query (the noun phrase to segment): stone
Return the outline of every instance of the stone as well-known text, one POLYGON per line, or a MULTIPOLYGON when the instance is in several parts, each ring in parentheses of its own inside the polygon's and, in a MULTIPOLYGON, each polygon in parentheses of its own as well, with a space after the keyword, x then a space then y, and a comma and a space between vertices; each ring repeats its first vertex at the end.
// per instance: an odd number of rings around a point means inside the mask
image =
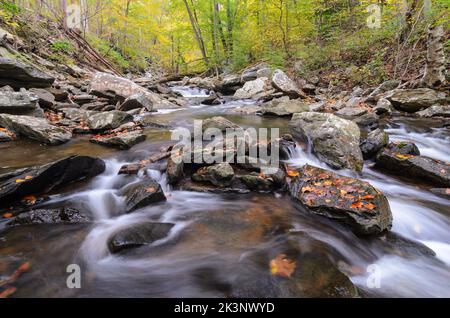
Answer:
POLYGON ((27 92, 12 92, 4 91, 0 93, 0 113, 16 115, 32 115, 36 111, 38 107, 37 103, 39 99, 37 95, 27 92))
POLYGON ((419 88, 417 89, 400 89, 392 91, 386 98, 390 101, 395 109, 411 113, 426 109, 436 104, 446 102, 446 94, 438 91, 427 88, 419 88))
POLYGON ((392 225, 392 215, 388 200, 383 194, 368 183, 352 178, 341 176, 333 172, 307 165, 296 171, 299 175, 290 179, 289 186, 291 196, 299 203, 301 207, 315 214, 320 215, 347 225, 355 232, 359 234, 370 235, 374 235, 382 233, 391 229, 392 225))
POLYGON ((310 106, 300 99, 289 100, 285 100, 282 98, 277 100, 273 100, 265 104, 261 108, 261 114, 264 116, 278 116, 282 117, 287 116, 285 117, 291 116, 296 113, 306 112, 310 112, 310 106))
POLYGON ((416 115, 420 117, 427 118, 439 117, 450 118, 450 105, 434 105, 422 111, 417 112, 416 115))
POLYGON ((192 179, 197 182, 208 182, 216 186, 222 187, 226 187, 230 186, 234 178, 234 171, 230 164, 226 163, 221 163, 215 165, 201 168, 194 174, 192 175, 192 179))
POLYGON ((234 97, 240 99, 258 99, 260 98, 271 89, 270 82, 268 78, 264 77, 260 78, 258 78, 252 81, 250 81, 246 82, 242 88, 236 91, 234 97))
POLYGON ((127 186, 121 190, 121 195, 125 196, 126 212, 130 213, 138 209, 143 208, 149 205, 161 202, 166 201, 165 195, 160 185, 154 179, 150 178, 146 178, 146 179, 133 184, 127 186))
POLYGON ((219 116, 214 116, 216 117, 209 118, 204 120, 202 124, 202 129, 204 133, 206 130, 211 128, 218 129, 223 132, 226 132, 227 129, 238 129, 242 128, 238 125, 223 117, 219 116))
POLYGON ((150 244, 163 239, 167 237, 174 226, 174 224, 169 223, 165 223, 145 222, 147 223, 136 224, 130 227, 120 230, 111 237, 108 242, 108 247, 111 253, 115 254, 125 250, 139 247, 150 244))
POLYGON ((385 82, 384 82, 375 89, 370 93, 367 99, 368 102, 377 102, 382 94, 395 89, 401 84, 401 81, 397 80, 389 80, 385 82))
POLYGON ((135 109, 139 109, 144 108, 148 111, 151 112, 153 109, 153 105, 152 101, 147 98, 146 94, 140 93, 131 96, 126 99, 118 108, 119 110, 124 111, 129 111, 135 109))
POLYGON ((56 101, 54 95, 47 90, 46 89, 38 88, 33 88, 29 89, 29 93, 30 92, 37 96, 38 98, 39 105, 43 108, 47 109, 51 109, 54 105, 56 101))
POLYGON ((14 218, 5 225, 10 226, 29 225, 33 224, 75 224, 86 223, 90 222, 90 218, 79 211, 75 209, 69 208, 61 208, 59 209, 38 209, 23 213, 14 218))
POLYGON ((293 80, 292 80, 281 70, 278 69, 273 72, 272 79, 272 84, 275 88, 291 97, 295 98, 299 97, 303 95, 302 93, 293 80))
POLYGON ((89 128, 95 131, 99 131, 106 130, 115 129, 124 124, 133 121, 133 116, 125 112, 119 111, 111 111, 109 112, 103 112, 92 115, 87 119, 87 124, 89 128))
POLYGON ((389 115, 392 111, 393 108, 391 102, 388 100, 384 98, 380 98, 377 103, 375 107, 373 108, 377 115, 382 115, 386 114, 389 115))
POLYGON ((46 119, 29 116, 10 115, 6 114, 0 114, 0 126, 4 127, 14 132, 15 134, 47 144, 52 145, 59 145, 68 142, 72 137, 72 133, 62 128, 50 124, 46 119))
POLYGON ((16 60, 5 58, 0 58, 0 85, 9 85, 17 89, 22 88, 41 88, 50 87, 56 79, 50 76, 37 69, 33 66, 24 64, 16 60))
POLYGON ((345 107, 336 112, 335 115, 345 118, 346 118, 350 119, 354 117, 358 117, 364 115, 368 113, 368 109, 367 108, 359 107, 352 107, 348 106, 346 107, 345 107))
POLYGON ((122 133, 116 134, 112 136, 107 135, 105 136, 96 136, 89 140, 94 143, 105 146, 116 148, 123 150, 127 150, 140 143, 146 140, 146 136, 139 129, 138 131, 131 131, 126 133, 122 133))
POLYGON ((0 175, 0 205, 7 204, 9 205, 16 200, 21 200, 28 195, 36 195, 49 192, 49 191, 56 190, 71 183, 94 177, 104 172, 105 168, 105 164, 102 159, 85 156, 73 156, 61 160, 44 165, 35 167, 31 167, 17 170, 6 174, 0 175))
POLYGON ((384 147, 388 145, 389 141, 389 136, 386 132, 381 129, 377 129, 367 134, 367 137, 363 139, 360 145, 363 155, 364 159, 368 159, 373 157, 384 147))
POLYGON ((363 158, 361 150, 359 147, 360 139, 360 129, 354 122, 340 118, 332 114, 327 113, 307 112, 294 114, 290 123, 290 127, 294 135, 306 141, 309 141, 313 150, 320 160, 326 163, 336 169, 349 169, 361 171, 363 167, 363 158))

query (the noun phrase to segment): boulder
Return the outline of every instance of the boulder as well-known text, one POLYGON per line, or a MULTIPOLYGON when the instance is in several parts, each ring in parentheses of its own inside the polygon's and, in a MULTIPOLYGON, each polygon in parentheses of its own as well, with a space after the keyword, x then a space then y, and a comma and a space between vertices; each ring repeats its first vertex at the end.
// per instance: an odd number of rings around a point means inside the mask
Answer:
POLYGON ((67 223, 74 224, 85 223, 90 222, 90 218, 79 211, 75 209, 69 208, 62 208, 58 209, 39 209, 20 214, 5 225, 10 226, 26 225, 35 224, 63 224, 67 223))
POLYGON ((396 141, 388 144, 386 148, 391 151, 398 154, 409 155, 418 156, 420 155, 420 151, 419 149, 414 143, 406 141, 396 141))
POLYGON ((380 98, 377 103, 375 107, 373 108, 376 114, 378 115, 382 115, 386 114, 389 115, 392 111, 392 105, 390 101, 384 98, 380 98))
POLYGON ((166 171, 167 175, 168 182, 171 186, 176 184, 183 179, 184 175, 184 163, 182 160, 178 161, 179 160, 174 160, 174 156, 176 156, 176 152, 172 152, 171 156, 168 158, 167 169, 166 171))
POLYGON ((216 117, 209 118, 204 120, 202 124, 202 129, 204 133, 208 128, 213 128, 221 130, 222 132, 226 132, 227 129, 237 129, 241 128, 240 126, 223 117, 219 116, 214 116, 216 117))
POLYGON ((420 181, 424 181, 437 186, 450 187, 450 163, 430 158, 417 155, 405 154, 399 153, 386 148, 378 154, 376 160, 376 166, 391 171, 392 173, 411 178, 415 178, 420 181))
POLYGON ((192 175, 192 179, 197 182, 208 182, 216 186, 222 187, 226 187, 230 186, 234 178, 234 171, 230 164, 226 163, 221 163, 215 165, 201 168, 194 174, 192 175))
POLYGON ((4 91, 0 93, 0 114, 3 113, 15 115, 31 115, 37 110, 38 106, 37 104, 39 99, 37 95, 27 92, 10 92, 4 91))
POLYGON ((14 115, 0 114, 0 126, 4 127, 19 135, 50 145, 59 145, 68 142, 72 137, 72 133, 62 128, 50 124, 46 119, 29 116, 18 116, 14 115))
POLYGON ((364 159, 368 159, 374 156, 384 147, 388 145, 389 141, 389 136, 386 132, 381 129, 377 129, 369 133, 368 133, 366 138, 361 141, 360 147, 363 154, 364 159))
POLYGON ((74 156, 41 166, 27 168, 0 175, 0 205, 9 204, 28 195, 34 195, 55 190, 73 182, 94 177, 102 173, 105 169, 105 164, 103 160, 96 158, 84 156, 74 156))
POLYGON ((161 202, 166 200, 165 195, 160 185, 154 179, 150 178, 146 178, 145 180, 132 184, 122 189, 121 193, 125 198, 126 208, 127 214, 141 208, 145 207, 151 204, 161 202))
POLYGON ((76 122, 87 121, 85 120, 91 116, 98 113, 97 111, 91 111, 83 109, 73 108, 62 108, 58 110, 65 116, 63 117, 76 122))
POLYGON ((364 115, 368 113, 368 109, 363 107, 347 106, 346 106, 335 113, 335 115, 345 118, 352 119, 350 118, 358 117, 364 115))
POLYGON ((360 139, 360 129, 354 122, 340 118, 332 114, 326 113, 307 112, 294 114, 290 124, 291 129, 295 136, 311 143, 312 149, 320 159, 332 167, 338 169, 352 169, 357 171, 361 171, 363 167, 363 158, 361 150, 359 147, 360 139))
POLYGON ((440 117, 450 118, 450 105, 434 105, 422 111, 417 112, 416 114, 417 116, 425 118, 440 117))
POLYGON ((278 69, 273 72, 272 79, 272 84, 275 88, 291 97, 295 98, 299 97, 303 95, 302 93, 293 80, 292 80, 281 70, 278 69))
POLYGON ((134 109, 138 109, 145 108, 146 110, 151 112, 153 109, 153 103, 147 98, 146 94, 140 93, 131 96, 126 99, 118 108, 119 110, 124 111, 129 111, 134 109))
POLYGON ((369 235, 374 234, 379 234, 392 228, 392 215, 388 200, 383 194, 368 183, 352 178, 341 176, 329 171, 311 166, 307 165, 290 175, 299 175, 292 178, 289 183, 289 187, 291 195, 303 208, 314 213, 345 224, 352 228, 356 233, 369 235))
POLYGON ((34 67, 30 65, 26 65, 16 60, 5 58, 0 58, 0 85, 9 85, 17 89, 22 88, 41 88, 50 87, 56 79, 40 71, 34 67))
POLYGON ((296 113, 308 112, 310 109, 309 105, 304 102, 300 99, 289 100, 282 99, 276 99, 263 105, 261 108, 261 114, 264 116, 291 116, 296 113))
POLYGON ((271 87, 269 79, 265 77, 261 77, 263 78, 258 78, 255 80, 246 82, 242 88, 236 91, 235 95, 234 96, 235 98, 244 99, 259 99, 271 89, 271 87))
POLYGON ((87 94, 84 94, 80 95, 76 95, 73 97, 73 101, 77 104, 81 106, 94 102, 96 98, 96 96, 87 94))
POLYGON ((285 186, 285 180, 286 176, 283 170, 279 169, 278 168, 278 172, 270 175, 264 175, 260 173, 253 173, 246 175, 240 176, 239 179, 242 183, 244 183, 249 190, 254 191, 266 193, 272 192, 281 189, 285 186))
POLYGON ((113 235, 108 242, 108 247, 111 253, 115 254, 124 250, 129 249, 135 248, 150 244, 156 241, 166 238, 169 234, 174 225, 169 223, 161 223, 145 222, 147 223, 137 224, 125 229, 121 230, 113 235))
POLYGON ((45 109, 52 108, 55 104, 56 100, 54 95, 47 90, 46 89, 38 88, 33 88, 28 91, 30 92, 37 96, 39 100, 38 99, 39 105, 43 108, 47 108, 45 109))
POLYGON ((87 119, 87 124, 89 128, 95 131, 100 131, 104 130, 115 129, 124 124, 133 121, 133 116, 125 112, 119 111, 110 111, 108 112, 103 112, 92 115, 87 119))
POLYGON ((273 71, 269 68, 268 67, 266 68, 262 68, 256 71, 256 74, 257 78, 265 77, 269 78, 273 75, 273 71))
POLYGON ((417 89, 400 89, 392 91, 386 98, 391 102, 394 108, 398 110, 407 112, 412 113, 425 109, 432 106, 432 105, 439 104, 446 101, 446 94, 438 91, 427 88, 419 88, 417 89))
POLYGON ((146 135, 143 134, 141 130, 136 131, 132 131, 124 133, 120 133, 112 135, 113 136, 108 135, 104 136, 100 135, 94 137, 89 140, 93 143, 99 144, 105 146, 122 149, 125 150, 129 149, 135 145, 142 142, 146 140, 146 135))
POLYGON ((375 89, 370 93, 367 99, 368 102, 377 102, 382 94, 395 89, 401 84, 401 82, 397 80, 389 80, 385 82, 384 82, 375 89))

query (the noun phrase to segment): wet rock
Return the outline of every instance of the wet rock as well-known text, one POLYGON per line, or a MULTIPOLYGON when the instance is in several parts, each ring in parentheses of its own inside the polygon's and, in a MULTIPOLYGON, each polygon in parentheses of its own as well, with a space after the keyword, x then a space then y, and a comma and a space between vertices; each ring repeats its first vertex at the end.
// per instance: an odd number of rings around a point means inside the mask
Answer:
POLYGON ((432 193, 445 198, 450 200, 450 188, 432 188, 434 189, 430 189, 430 190, 432 193))
POLYGON ((46 89, 49 93, 53 95, 55 101, 58 102, 62 102, 67 100, 68 96, 69 95, 67 91, 60 88, 51 87, 46 89))
POLYGON ((445 93, 426 88, 420 88, 416 89, 400 89, 392 91, 386 98, 391 102, 394 108, 398 110, 407 112, 412 113, 425 109, 433 105, 438 104, 446 101, 446 97, 445 93))
MULTIPOLYGON (((94 101, 94 102, 83 104, 80 109, 91 111, 98 111, 96 112, 105 111, 104 108, 108 107, 108 103, 106 102, 98 101, 94 101)), ((116 109, 113 105, 111 108, 111 110, 115 110, 116 109)))
POLYGON ((139 164, 128 164, 123 166, 122 166, 118 174, 121 175, 137 175, 138 173, 142 168, 143 167, 139 164))
POLYGON ((390 171, 395 174, 411 178, 417 178, 418 180, 427 182, 439 186, 450 187, 450 163, 426 157, 415 155, 398 153, 386 148, 378 154, 376 160, 376 166, 390 171))
POLYGON ((446 106, 440 105, 434 105, 422 111, 420 111, 415 114, 419 116, 419 117, 428 118, 437 117, 441 117, 450 118, 450 105, 444 105, 446 106))
POLYGON ((38 106, 37 103, 39 99, 37 95, 27 92, 0 92, 0 113, 3 113, 15 115, 32 115, 36 110, 38 106))
POLYGON ((152 204, 167 200, 160 185, 154 180, 150 178, 146 178, 146 179, 137 183, 129 185, 122 190, 121 193, 125 198, 127 213, 129 213, 152 204))
POLYGON ((54 224, 69 223, 73 224, 84 223, 90 222, 90 218, 79 211, 75 209, 69 208, 61 208, 59 209, 39 209, 20 214, 9 222, 8 221, 7 226, 29 225, 32 224, 54 224))
POLYGON ((231 74, 224 77, 221 82, 216 85, 216 89, 221 92, 225 94, 231 94, 235 92, 241 87, 242 87, 241 80, 241 76, 238 74, 231 74))
POLYGON ((306 236, 298 240, 281 238, 273 247, 251 251, 242 256, 236 270, 236 275, 232 283, 232 297, 239 298, 347 298, 359 296, 357 289, 346 275, 342 273, 330 259, 321 243, 306 236))
POLYGON ((208 128, 213 128, 221 130, 222 132, 226 132, 227 129, 237 129, 241 128, 240 126, 223 117, 219 116, 214 116, 216 117, 209 118, 203 121, 202 128, 204 133, 208 128))
POLYGON ((431 257, 436 256, 436 253, 425 245, 419 242, 410 240, 398 234, 391 232, 389 232, 378 238, 374 241, 379 243, 386 253, 393 254, 406 258, 431 257))
POLYGON ((377 129, 367 134, 366 138, 361 141, 360 147, 362 151, 364 159, 368 159, 374 156, 384 147, 389 143, 389 135, 381 129, 377 129))
POLYGON ((196 77, 189 79, 188 83, 192 85, 207 89, 214 90, 216 87, 216 80, 213 78, 207 78, 196 77))
POLYGON ((29 65, 26 65, 16 60, 9 59, 5 58, 0 58, 0 85, 9 85, 17 89, 24 87, 25 88, 41 88, 50 87, 56 79, 40 71, 34 67, 29 65))
POLYGON ((374 110, 377 115, 381 115, 390 114, 392 111, 392 105, 390 101, 384 98, 380 98, 374 108, 374 110))
POLYGON ((379 126, 379 117, 374 113, 373 112, 369 112, 369 113, 363 115, 352 119, 352 121, 358 125, 362 130, 370 131, 378 128, 379 126))
POLYGON ((168 183, 172 185, 176 184, 183 179, 184 175, 184 162, 181 160, 174 160, 176 153, 172 151, 172 155, 169 157, 167 165, 167 172, 166 170, 167 175, 168 183))
POLYGON ((272 84, 275 88, 292 97, 295 98, 299 97, 303 95, 302 93, 293 80, 292 80, 281 70, 278 69, 273 72, 272 79, 272 84))
POLYGON ((234 96, 235 98, 244 99, 258 99, 264 96, 271 88, 270 83, 268 78, 259 78, 252 81, 247 81, 241 89, 237 90, 234 96))
POLYGON ((68 142, 72 138, 72 134, 68 131, 62 128, 50 124, 46 119, 29 116, 18 116, 14 115, 0 114, 0 126, 7 128, 17 134, 36 141, 51 145, 59 145, 68 142))
POLYGON ((298 170, 298 176, 292 178, 289 184, 290 192, 292 196, 303 208, 314 213, 345 224, 352 228, 357 233, 368 235, 378 234, 391 229, 392 225, 392 215, 388 201, 384 195, 368 183, 355 179, 338 175, 329 171, 311 166, 307 165, 298 170))
POLYGON ((56 101, 54 95, 47 90, 45 89, 33 88, 28 91, 30 92, 37 96, 38 98, 39 105, 43 108, 44 108, 48 109, 53 107, 56 101))
POLYGON ((108 247, 111 253, 115 254, 127 249, 135 248, 150 244, 163 239, 167 237, 174 226, 174 224, 168 223, 161 223, 145 222, 147 223, 137 224, 128 228, 123 229, 116 233, 109 239, 108 243, 108 247))
POLYGON ((414 143, 406 141, 396 141, 388 144, 387 149, 393 152, 398 154, 409 155, 418 156, 420 155, 420 151, 419 149, 414 143))
POLYGON ((265 104, 261 108, 261 114, 264 116, 291 116, 295 113, 308 112, 310 111, 309 105, 304 102, 300 99, 288 100, 284 100, 284 98, 273 100, 265 104))
POLYGON ((75 108, 63 108, 59 110, 64 116, 66 118, 76 122, 86 121, 88 117, 98 113, 99 112, 75 108))
POLYGON ((87 119, 87 123, 90 129, 97 131, 115 129, 124 124, 133 121, 133 116, 125 112, 119 111, 112 111, 106 112, 99 113, 92 115, 87 119))
POLYGON ((109 135, 103 136, 100 135, 93 137, 90 141, 97 144, 110 147, 117 148, 124 150, 129 149, 138 144, 146 140, 146 135, 143 134, 141 130, 136 131, 132 131, 125 133, 121 133, 110 136, 109 135))
POLYGON ((208 182, 216 186, 222 187, 226 187, 230 186, 234 178, 234 171, 230 164, 226 163, 221 163, 216 165, 200 168, 195 174, 191 175, 193 180, 199 182, 208 182))
POLYGON ((105 170, 105 164, 103 160, 96 158, 84 156, 74 156, 41 166, 22 169, 6 174, 0 175, 0 205, 5 204, 10 204, 15 201, 19 200, 28 195, 35 195, 41 193, 46 193, 52 190, 55 190, 73 182, 91 178, 100 174, 105 170))
POLYGON ((15 140, 16 137, 14 133, 4 128, 0 128, 0 142, 9 142, 15 140))
POLYGON ((360 139, 360 131, 357 125, 353 122, 328 113, 307 112, 294 114, 290 124, 291 129, 296 136, 310 142, 313 150, 320 159, 332 167, 338 169, 342 169, 349 168, 357 171, 361 171, 363 166, 363 159, 361 151, 359 147, 360 139))
POLYGON ((262 192, 269 193, 283 188, 285 184, 285 180, 286 174, 279 168, 277 173, 266 175, 259 173, 253 173, 246 175, 240 176, 239 179, 241 181, 252 191, 262 192))
POLYGON ((202 103, 202 104, 207 105, 219 105, 221 104, 219 96, 214 92, 211 92, 210 96, 203 100, 202 103))
POLYGON ((153 110, 153 103, 148 99, 146 95, 142 93, 138 93, 133 95, 129 97, 120 105, 118 109, 122 111, 129 111, 129 110, 145 108, 148 112, 153 110))

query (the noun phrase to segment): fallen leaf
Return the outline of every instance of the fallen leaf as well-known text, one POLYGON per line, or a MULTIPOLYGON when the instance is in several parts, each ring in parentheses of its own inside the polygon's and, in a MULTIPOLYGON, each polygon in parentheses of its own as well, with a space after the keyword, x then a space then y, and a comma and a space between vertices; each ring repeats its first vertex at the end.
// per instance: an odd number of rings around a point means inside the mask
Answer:
POLYGON ((16 179, 15 182, 18 183, 22 183, 27 181, 23 179, 22 179, 16 179))
POLYGON ((408 159, 415 157, 412 155, 396 154, 395 156, 399 159, 405 160, 408 159))
POLYGON ((33 176, 27 175, 25 178, 25 180, 29 180, 33 179, 33 176))
POLYGON ((0 298, 6 298, 13 294, 17 291, 17 288, 15 287, 11 287, 7 289, 0 293, 0 298))
POLYGON ((361 208, 363 205, 363 203, 361 201, 357 201, 353 203, 350 207, 350 208, 355 209, 361 208))
POLYGON ((296 262, 292 260, 291 260, 284 254, 279 254, 277 257, 270 262, 270 270, 272 275, 277 276, 288 278, 290 278, 296 268, 296 262))
POLYGON ((364 207, 369 210, 372 210, 376 208, 376 206, 374 204, 370 203, 366 204, 364 204, 364 207))
POLYGON ((153 187, 148 187, 150 188, 146 188, 145 191, 148 193, 152 193, 156 192, 156 189, 153 187))
POLYGON ((22 202, 26 203, 28 205, 34 205, 36 203, 37 199, 35 196, 31 195, 29 196, 27 196, 22 199, 22 202))
POLYGON ((368 200, 376 198, 372 195, 364 195, 366 196, 362 197, 362 199, 368 200))
POLYGON ((7 219, 14 217, 13 216, 13 214, 11 213, 7 213, 3 214, 3 217, 7 219))

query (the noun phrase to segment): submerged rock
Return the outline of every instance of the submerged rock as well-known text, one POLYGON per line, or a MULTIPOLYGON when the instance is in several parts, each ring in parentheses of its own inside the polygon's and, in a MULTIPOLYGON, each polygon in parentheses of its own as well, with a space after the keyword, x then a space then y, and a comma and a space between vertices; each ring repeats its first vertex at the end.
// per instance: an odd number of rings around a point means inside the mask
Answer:
POLYGON ((222 163, 211 166, 200 168, 196 173, 192 175, 192 180, 199 182, 208 182, 216 186, 225 187, 230 186, 234 178, 234 171, 230 164, 226 163, 222 163))
POLYGON ((433 105, 438 104, 446 101, 446 97, 445 93, 440 92, 427 88, 420 88, 416 89, 400 89, 392 91, 386 98, 390 101, 395 108, 401 111, 412 113, 425 109, 433 105))
POLYGON ((150 178, 146 178, 146 179, 137 183, 132 184, 124 188, 121 193, 125 198, 127 213, 133 212, 133 211, 147 206, 151 204, 167 200, 160 185, 154 179, 150 178))
POLYGON ((109 135, 103 136, 99 135, 94 137, 90 139, 91 142, 105 146, 117 148, 124 150, 129 149, 135 145, 144 141, 145 141, 146 137, 142 132, 143 131, 137 130, 139 131, 132 131, 125 133, 121 133, 110 136, 109 135))
POLYGON ((138 224, 122 230, 116 233, 109 239, 108 243, 108 247, 111 253, 115 254, 124 250, 129 249, 135 248, 150 244, 159 240, 163 239, 167 237, 174 226, 174 224, 166 223, 161 223, 145 222, 147 223, 138 224))
POLYGON ((105 170, 105 164, 103 160, 96 158, 84 156, 73 156, 58 161, 41 166, 33 167, 22 169, 6 174, 0 175, 0 205, 9 204, 28 195, 33 195, 41 193, 46 193, 71 183, 85 179, 91 178, 100 174, 105 170))
POLYGON ((328 113, 307 112, 294 114, 290 124, 291 129, 296 136, 306 141, 310 142, 313 150, 320 159, 332 167, 338 169, 344 169, 346 168, 361 171, 363 167, 363 159, 361 151, 359 147, 360 139, 360 131, 357 125, 353 122, 328 113))
POLYGON ((90 222, 90 218, 83 214, 79 211, 75 209, 69 208, 61 208, 59 209, 43 209, 33 210, 19 215, 6 224, 8 226, 27 225, 34 224, 51 224, 72 223, 70 224, 79 223, 85 223, 90 222))
POLYGON ((0 57, 0 86, 9 85, 17 89, 22 88, 41 88, 50 87, 56 79, 40 71, 34 67, 30 65, 26 65, 16 60, 9 59, 0 57))
POLYGON ((14 115, 0 114, 0 126, 7 128, 17 134, 49 145, 59 145, 68 142, 72 137, 71 132, 59 127, 50 124, 46 119, 29 116, 22 116, 14 115))
POLYGON ((115 129, 126 123, 133 121, 133 116, 125 112, 119 111, 112 111, 108 112, 104 112, 95 114, 90 116, 87 120, 87 124, 89 128, 95 131, 99 131, 106 130, 115 129))
POLYGON ((410 178, 414 178, 439 186, 450 187, 450 163, 422 156, 410 154, 404 154, 396 152, 387 148, 379 153, 376 159, 376 166, 390 171, 396 174, 410 178))
POLYGON ((357 233, 368 235, 375 234, 379 234, 392 228, 392 215, 388 201, 384 195, 368 183, 355 179, 338 175, 329 171, 311 166, 307 165, 297 171, 298 176, 293 177, 289 184, 289 188, 292 196, 303 208, 314 213, 342 223, 348 225, 357 233))

